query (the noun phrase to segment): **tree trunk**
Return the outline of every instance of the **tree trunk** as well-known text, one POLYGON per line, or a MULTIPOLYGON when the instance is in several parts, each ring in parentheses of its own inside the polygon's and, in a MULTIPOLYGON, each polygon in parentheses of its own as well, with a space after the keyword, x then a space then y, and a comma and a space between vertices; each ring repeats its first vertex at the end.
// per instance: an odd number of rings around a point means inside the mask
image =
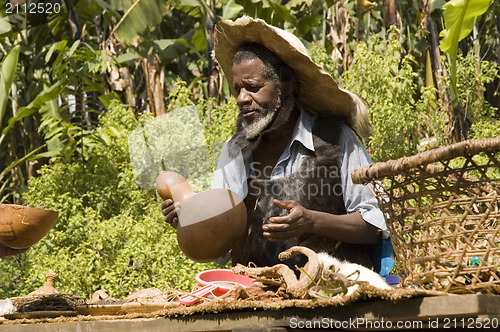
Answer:
POLYGON ((127 83, 125 89, 126 98, 128 106, 132 107, 135 110, 137 106, 136 101, 136 97, 134 91, 134 84, 133 79, 128 68, 127 67, 123 67, 119 69, 120 75, 127 83))
POLYGON ((348 42, 348 34, 351 28, 351 18, 348 11, 345 9, 343 1, 338 1, 331 9, 329 15, 331 29, 330 30, 330 36, 334 49, 332 55, 332 59, 342 61, 342 72, 346 71, 352 59, 348 42))
POLYGON ((445 83, 448 78, 448 72, 441 64, 441 59, 440 55, 438 33, 436 25, 430 14, 430 6, 431 2, 427 1, 424 5, 425 18, 427 21, 427 28, 429 31, 429 49, 434 76, 437 88, 438 96, 442 102, 445 109, 448 115, 448 120, 446 124, 445 133, 447 134, 449 143, 459 142, 466 139, 466 134, 465 119, 463 111, 459 104, 455 105, 452 105, 450 97, 450 93, 445 83))
POLYGON ((164 96, 164 71, 160 68, 157 56, 153 55, 147 59, 143 57, 142 62, 143 70, 145 74, 146 78, 146 88, 147 92, 150 111, 155 117, 165 113, 164 96))
POLYGON ((393 25, 397 25, 397 16, 395 0, 384 0, 383 7, 383 15, 386 28, 388 28, 393 25))
POLYGON ((208 95, 209 97, 218 99, 219 95, 219 86, 220 88, 219 79, 219 70, 213 55, 213 51, 214 45, 213 37, 215 25, 215 17, 213 13, 215 9, 215 5, 212 1, 208 1, 209 7, 212 10, 206 13, 205 34, 207 41, 207 48, 208 70, 209 79, 208 84, 208 95))
POLYGON ((80 39, 81 37, 81 32, 80 25, 78 20, 78 16, 73 5, 71 1, 65 0, 65 4, 68 11, 69 24, 71 28, 72 32, 72 36, 74 41, 80 39))

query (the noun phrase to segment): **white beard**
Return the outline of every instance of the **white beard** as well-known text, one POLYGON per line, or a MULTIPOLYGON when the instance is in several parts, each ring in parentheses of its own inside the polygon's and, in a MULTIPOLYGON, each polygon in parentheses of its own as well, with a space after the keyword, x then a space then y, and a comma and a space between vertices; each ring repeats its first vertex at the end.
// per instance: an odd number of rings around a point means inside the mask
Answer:
POLYGON ((257 136, 269 126, 273 120, 277 112, 277 110, 273 110, 275 111, 269 113, 262 117, 256 120, 249 123, 248 123, 244 121, 242 124, 242 129, 246 139, 252 139, 256 137, 257 136))
MULTIPOLYGON (((282 91, 278 89, 278 96, 274 104, 267 114, 253 121, 249 122, 243 120, 242 125, 242 131, 248 141, 249 140, 255 138, 265 130, 269 128, 272 123, 275 119, 277 114, 281 110, 283 102, 282 97, 282 91)), ((261 112, 264 109, 260 108, 261 112)))

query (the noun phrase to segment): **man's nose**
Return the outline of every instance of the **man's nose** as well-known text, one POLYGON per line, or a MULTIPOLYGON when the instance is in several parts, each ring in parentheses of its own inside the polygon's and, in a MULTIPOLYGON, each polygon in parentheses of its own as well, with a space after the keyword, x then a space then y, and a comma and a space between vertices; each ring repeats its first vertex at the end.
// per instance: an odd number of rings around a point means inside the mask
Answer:
POLYGON ((250 95, 246 89, 242 88, 241 88, 238 95, 236 100, 238 105, 243 105, 251 102, 252 100, 250 95))

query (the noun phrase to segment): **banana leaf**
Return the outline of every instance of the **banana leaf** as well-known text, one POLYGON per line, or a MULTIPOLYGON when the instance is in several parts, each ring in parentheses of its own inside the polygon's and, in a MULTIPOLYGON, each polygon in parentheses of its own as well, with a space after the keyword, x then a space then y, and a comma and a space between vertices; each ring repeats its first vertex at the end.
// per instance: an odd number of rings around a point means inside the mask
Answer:
POLYGON ((117 38, 124 44, 131 44, 133 41, 147 30, 159 25, 168 10, 168 1, 164 0, 137 0, 130 6, 115 27, 114 32, 117 38))
POLYGON ((2 128, 2 123, 6 110, 12 85, 14 79, 19 55, 20 47, 21 46, 17 45, 9 51, 3 60, 1 65, 0 72, 0 133, 2 128))
POLYGON ((450 92, 451 100, 454 105, 457 101, 457 88, 456 65, 458 46, 459 41, 465 38, 472 30, 477 18, 486 12, 492 2, 491 0, 451 0, 445 4, 443 14, 445 22, 445 29, 440 34, 442 38, 440 42, 440 49, 449 55, 450 63, 450 73, 451 87, 450 92))
POLYGON ((456 54, 458 42, 466 37, 472 30, 476 19, 487 11, 492 1, 490 0, 451 0, 443 6, 444 9, 443 14, 445 22, 445 28, 440 34, 443 38, 440 43, 440 50, 449 54, 456 54))

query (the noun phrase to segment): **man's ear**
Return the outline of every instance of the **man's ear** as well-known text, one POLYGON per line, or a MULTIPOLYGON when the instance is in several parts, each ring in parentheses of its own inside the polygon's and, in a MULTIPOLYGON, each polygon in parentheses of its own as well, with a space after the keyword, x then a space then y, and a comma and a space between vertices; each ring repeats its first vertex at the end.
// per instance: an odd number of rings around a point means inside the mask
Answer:
POLYGON ((298 96, 299 88, 299 83, 296 77, 292 77, 291 81, 293 94, 296 98, 298 96))
POLYGON ((298 86, 298 82, 296 78, 292 76, 290 79, 282 82, 284 90, 284 92, 285 90, 287 95, 292 95, 295 97, 299 96, 298 95, 299 88, 298 86))

